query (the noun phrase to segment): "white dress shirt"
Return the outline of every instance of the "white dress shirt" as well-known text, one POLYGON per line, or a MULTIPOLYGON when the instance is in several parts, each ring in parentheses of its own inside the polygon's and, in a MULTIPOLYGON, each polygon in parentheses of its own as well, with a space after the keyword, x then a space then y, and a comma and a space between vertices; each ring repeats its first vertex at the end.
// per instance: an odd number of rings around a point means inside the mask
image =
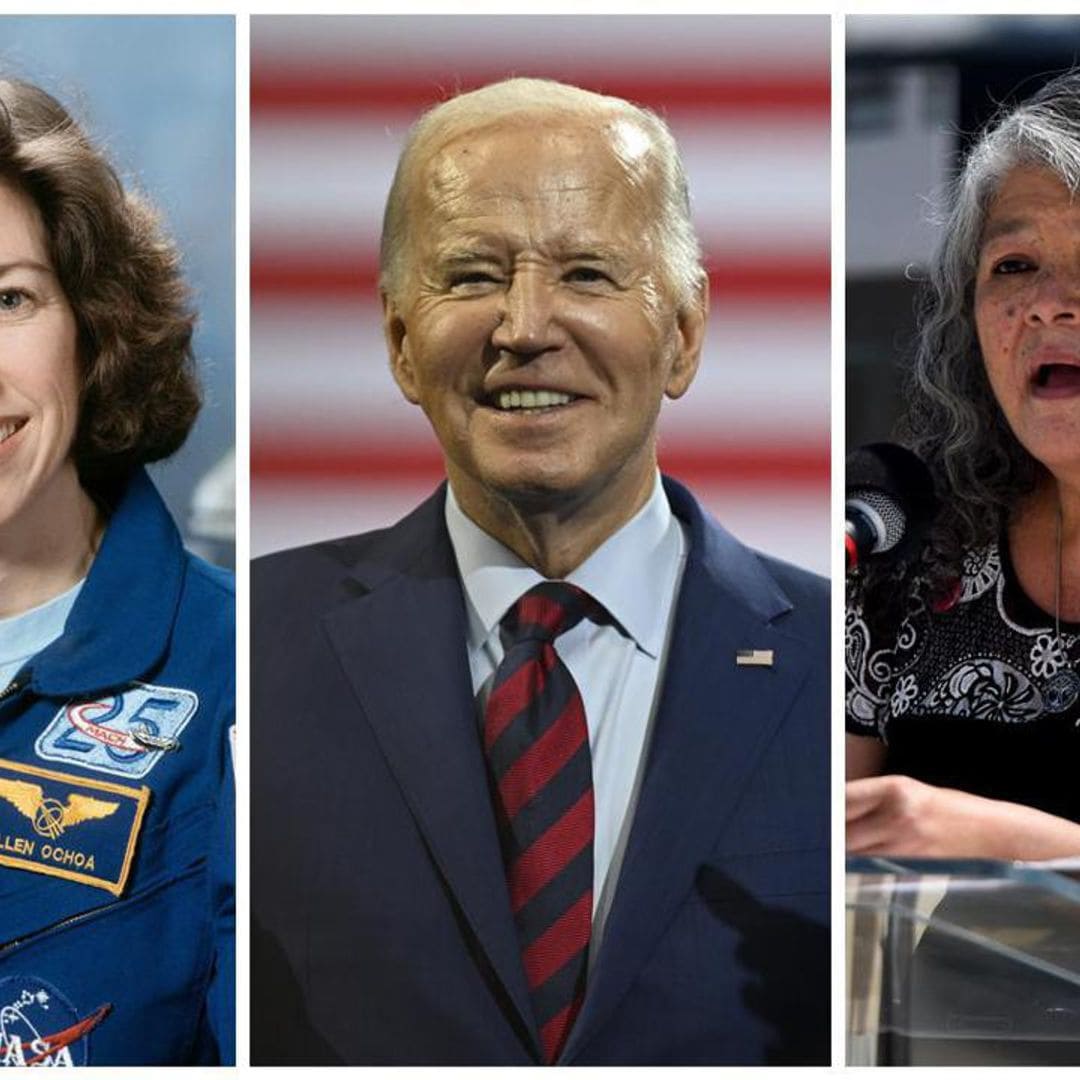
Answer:
MULTIPOLYGON (((593 921, 590 965, 596 956, 615 891, 638 796, 673 623, 675 601, 685 565, 687 542, 683 527, 673 515, 657 474, 652 494, 640 511, 565 579, 592 595, 619 625, 598 625, 586 618, 555 640, 556 651, 574 678, 583 700, 590 743, 595 803, 593 921)), ((468 518, 449 489, 444 514, 465 592, 468 617, 468 655, 481 725, 493 675, 504 655, 498 628, 503 617, 522 595, 545 578, 468 518)))

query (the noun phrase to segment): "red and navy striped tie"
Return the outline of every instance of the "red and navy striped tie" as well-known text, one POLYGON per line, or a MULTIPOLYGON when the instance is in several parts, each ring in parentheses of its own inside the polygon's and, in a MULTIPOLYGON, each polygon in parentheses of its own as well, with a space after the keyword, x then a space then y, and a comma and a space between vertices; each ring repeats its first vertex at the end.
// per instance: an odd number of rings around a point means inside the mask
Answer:
POLYGON ((546 1060, 552 1064, 561 1053, 584 998, 592 912, 594 812, 591 759, 584 709, 576 683, 552 646, 555 638, 578 623, 596 604, 586 593, 564 582, 545 582, 526 593, 503 619, 500 632, 505 653, 494 678, 484 717, 484 743, 495 787, 511 901, 521 943, 523 962, 546 1060))

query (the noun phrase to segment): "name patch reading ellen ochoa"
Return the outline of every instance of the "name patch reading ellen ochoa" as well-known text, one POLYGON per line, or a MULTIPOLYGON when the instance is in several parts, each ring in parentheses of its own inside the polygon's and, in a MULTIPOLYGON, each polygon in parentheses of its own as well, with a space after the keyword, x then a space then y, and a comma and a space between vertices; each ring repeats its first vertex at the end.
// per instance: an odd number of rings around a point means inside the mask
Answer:
POLYGON ((0 864, 91 885, 120 896, 125 888, 150 793, 149 787, 132 787, 84 778, 0 759, 0 864))

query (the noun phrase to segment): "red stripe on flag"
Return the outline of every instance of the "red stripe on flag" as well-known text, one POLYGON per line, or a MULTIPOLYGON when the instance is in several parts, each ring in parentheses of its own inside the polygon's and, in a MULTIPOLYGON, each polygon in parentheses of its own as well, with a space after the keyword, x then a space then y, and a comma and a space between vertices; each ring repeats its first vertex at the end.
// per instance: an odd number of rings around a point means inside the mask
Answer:
POLYGON ((511 882, 511 904, 515 914, 575 858, 592 838, 594 831, 594 795, 590 786, 572 806, 516 859, 508 875, 511 882))
MULTIPOLYGON (((587 738, 587 729, 581 699, 575 688, 561 714, 551 725, 510 767, 499 782, 499 790, 507 816, 511 821, 522 808, 543 789, 546 785, 573 756, 587 738)), ((544 651, 553 650, 551 643, 544 643, 544 651)))
MULTIPOLYGON (((676 77, 616 72, 598 75, 595 69, 553 70, 549 57, 539 70, 530 71, 528 65, 485 71, 471 70, 465 77, 456 69, 400 76, 393 73, 366 75, 360 72, 311 67, 291 70, 256 61, 251 76, 251 106, 253 122, 270 113, 351 113, 368 110, 425 109, 464 91, 474 89, 513 75, 558 78, 582 87, 663 110, 698 110, 742 112, 828 115, 831 96, 829 73, 826 69, 792 72, 756 70, 721 77, 707 72, 676 77)), ((322 61, 313 55, 312 65, 322 61)))
MULTIPOLYGON (((311 297, 323 300, 374 300, 378 292, 378 267, 374 262, 312 252, 286 252, 264 248, 253 253, 251 275, 251 291, 255 301, 282 296, 311 297)), ((710 291, 714 299, 722 303, 726 300, 756 301, 779 304, 792 301, 827 303, 830 292, 830 270, 827 257, 764 259, 733 251, 724 254, 724 266, 709 268, 710 291)))
MULTIPOLYGON (((443 459, 437 445, 426 443, 338 443, 305 438, 302 442, 256 435, 251 452, 251 470, 253 479, 309 485, 320 482, 402 482, 436 485, 444 476, 443 459)), ((760 445, 716 446, 705 441, 676 443, 662 440, 659 455, 663 470, 691 482, 746 486, 768 484, 787 486, 827 486, 830 474, 828 444, 815 442, 801 445, 760 445)))

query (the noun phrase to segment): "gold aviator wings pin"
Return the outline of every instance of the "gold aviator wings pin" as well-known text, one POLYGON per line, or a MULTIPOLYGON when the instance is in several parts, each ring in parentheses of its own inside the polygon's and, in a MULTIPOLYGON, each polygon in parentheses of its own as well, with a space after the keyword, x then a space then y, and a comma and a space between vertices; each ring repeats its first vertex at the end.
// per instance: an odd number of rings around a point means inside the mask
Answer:
POLYGON ((120 804, 74 793, 69 794, 67 804, 62 806, 58 800, 46 799, 42 787, 31 783, 0 778, 0 797, 8 802, 34 825, 35 832, 56 839, 69 827, 88 820, 105 818, 114 813, 120 804))

